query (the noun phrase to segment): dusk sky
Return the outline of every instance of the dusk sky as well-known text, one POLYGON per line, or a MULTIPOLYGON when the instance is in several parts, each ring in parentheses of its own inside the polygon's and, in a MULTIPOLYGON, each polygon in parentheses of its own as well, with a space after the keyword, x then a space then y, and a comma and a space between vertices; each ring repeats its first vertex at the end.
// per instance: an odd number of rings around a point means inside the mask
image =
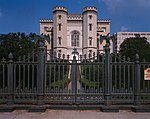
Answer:
POLYGON ((55 6, 63 6, 67 8, 69 13, 72 14, 81 14, 84 7, 90 6, 94 6, 97 7, 98 11, 98 19, 110 19, 111 21, 111 35, 115 32, 124 31, 133 31, 150 32, 150 0, 0 0, 0 34, 3 34, 11 32, 23 32, 27 33, 34 32, 38 34, 39 34, 40 29, 39 28, 39 20, 42 19, 52 19, 52 11, 55 6))

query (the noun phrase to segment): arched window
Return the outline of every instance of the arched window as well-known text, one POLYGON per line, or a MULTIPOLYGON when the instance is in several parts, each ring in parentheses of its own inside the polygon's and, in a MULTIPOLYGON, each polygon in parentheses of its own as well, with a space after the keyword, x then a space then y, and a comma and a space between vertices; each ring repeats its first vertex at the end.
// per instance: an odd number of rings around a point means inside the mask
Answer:
POLYGON ((71 46, 79 46, 79 32, 77 31, 73 31, 71 34, 71 46))

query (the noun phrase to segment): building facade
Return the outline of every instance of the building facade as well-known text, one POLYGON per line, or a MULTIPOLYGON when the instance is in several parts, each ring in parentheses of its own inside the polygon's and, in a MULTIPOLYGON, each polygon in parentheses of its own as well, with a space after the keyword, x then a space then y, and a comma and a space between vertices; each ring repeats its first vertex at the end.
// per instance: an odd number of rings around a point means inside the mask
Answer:
POLYGON ((98 50, 102 50, 103 48, 102 44, 100 43, 98 39, 100 36, 101 35, 108 35, 106 34, 110 33, 110 20, 97 20, 97 8, 93 7, 88 7, 84 8, 82 14, 68 14, 68 12, 67 8, 63 7, 55 7, 53 10, 53 19, 49 20, 44 19, 40 20, 40 34, 45 34, 50 36, 50 42, 46 42, 47 49, 57 53, 57 55, 59 54, 63 55, 62 54, 70 55, 72 59, 72 53, 74 48, 76 48, 78 53, 77 56, 78 57, 80 56, 78 55, 83 55, 87 54, 87 56, 90 52, 92 55, 94 51, 96 54, 98 50))
POLYGON ((117 44, 116 42, 117 51, 119 51, 120 46, 123 41, 127 38, 134 37, 137 35, 140 35, 140 37, 144 37, 148 39, 147 40, 150 44, 150 32, 118 32, 116 33, 117 37, 117 44))

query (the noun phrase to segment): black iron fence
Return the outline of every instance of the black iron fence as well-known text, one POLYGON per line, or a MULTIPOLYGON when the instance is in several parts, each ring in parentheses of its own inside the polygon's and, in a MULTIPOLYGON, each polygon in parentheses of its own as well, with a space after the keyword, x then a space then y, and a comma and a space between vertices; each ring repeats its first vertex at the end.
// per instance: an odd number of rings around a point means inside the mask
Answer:
POLYGON ((132 63, 129 58, 127 58, 110 54, 110 50, 108 46, 105 46, 104 49, 105 53, 96 55, 95 54, 87 56, 79 56, 78 60, 76 59, 75 50, 73 53, 73 59, 70 59, 69 56, 52 54, 47 52, 44 47, 39 47, 39 51, 37 53, 33 52, 33 53, 27 56, 21 57, 17 61, 13 61, 13 54, 10 53, 7 61, 3 58, 0 62, 0 103, 3 104, 24 104, 22 103, 31 104, 88 104, 101 104, 105 105, 122 104, 132 104, 137 105, 150 104, 150 80, 144 80, 144 70, 150 67, 150 62, 139 62, 139 58, 137 54, 136 61, 132 63))

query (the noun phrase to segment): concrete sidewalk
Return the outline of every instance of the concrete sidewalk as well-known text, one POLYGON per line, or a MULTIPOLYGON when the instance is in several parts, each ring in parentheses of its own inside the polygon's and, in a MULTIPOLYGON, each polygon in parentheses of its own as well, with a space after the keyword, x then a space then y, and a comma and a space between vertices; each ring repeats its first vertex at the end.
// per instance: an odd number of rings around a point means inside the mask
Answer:
POLYGON ((132 112, 128 110, 121 110, 118 112, 112 113, 101 112, 98 110, 87 110, 82 111, 78 110, 50 110, 48 109, 44 112, 29 112, 25 110, 16 110, 12 112, 0 112, 0 119, 150 119, 150 113, 138 113, 132 112))

